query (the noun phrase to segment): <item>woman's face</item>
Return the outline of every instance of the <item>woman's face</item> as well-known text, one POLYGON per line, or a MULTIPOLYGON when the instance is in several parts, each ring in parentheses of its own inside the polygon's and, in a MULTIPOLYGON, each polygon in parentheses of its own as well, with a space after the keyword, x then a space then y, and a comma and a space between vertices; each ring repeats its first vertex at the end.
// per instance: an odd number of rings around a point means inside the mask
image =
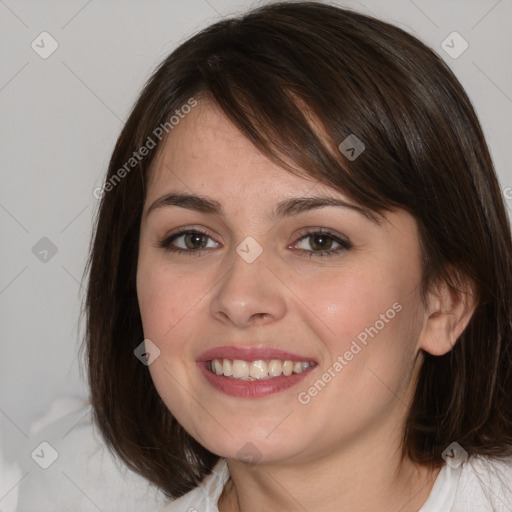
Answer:
POLYGON ((415 219, 405 212, 389 214, 378 224, 353 207, 340 205, 314 206, 317 198, 328 198, 354 205, 346 196, 326 185, 288 173, 265 157, 214 107, 202 102, 172 129, 149 180, 141 227, 137 280, 137 290, 145 338, 156 345, 161 353, 148 367, 157 390, 172 414, 196 440, 213 452, 227 458, 260 461, 295 461, 329 454, 338 449, 398 434, 405 420, 419 362, 418 351, 426 318, 420 299, 420 255, 415 219))

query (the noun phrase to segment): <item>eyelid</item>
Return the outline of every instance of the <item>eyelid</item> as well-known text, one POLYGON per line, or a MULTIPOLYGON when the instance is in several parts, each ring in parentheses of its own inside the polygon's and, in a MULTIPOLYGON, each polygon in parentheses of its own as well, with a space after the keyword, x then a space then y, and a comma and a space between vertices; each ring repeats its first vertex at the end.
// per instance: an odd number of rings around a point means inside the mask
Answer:
POLYGON ((327 235, 331 237, 336 240, 338 240, 342 243, 348 245, 352 245, 348 237, 330 229, 317 226, 312 226, 303 228, 298 232, 300 233, 293 236, 299 237, 297 241, 302 240, 305 236, 315 234, 322 234, 327 235))
MULTIPOLYGON (((184 226, 177 229, 166 235, 161 239, 157 242, 157 247, 165 249, 169 251, 169 252, 173 252, 174 249, 169 249, 171 242, 180 237, 192 233, 198 233, 204 235, 218 243, 210 233, 203 228, 191 227, 184 226)), ((204 252, 204 250, 196 250, 176 248, 176 252, 180 252, 178 251, 193 253, 204 252)))
POLYGON ((163 237, 163 240, 171 239, 171 238, 185 234, 193 232, 198 232, 203 234, 213 239, 218 235, 213 235, 211 231, 206 228, 200 227, 196 227, 196 225, 192 225, 188 226, 182 226, 171 231, 163 237))
MULTIPOLYGON (((300 254, 307 254, 308 257, 334 257, 352 248, 352 244, 348 238, 327 228, 317 227, 308 227, 302 229, 300 234, 294 235, 295 241, 293 245, 288 245, 287 248, 292 248, 300 254), (327 249, 319 251, 315 251, 303 249, 296 249, 295 246, 300 242, 306 238, 314 236, 315 235, 325 235, 340 246, 334 249, 327 249)), ((212 248, 194 249, 186 249, 178 247, 172 247, 172 243, 175 239, 192 233, 201 234, 216 242, 209 232, 202 228, 184 226, 166 236, 157 244, 157 247, 163 249, 169 253, 202 256, 210 252, 212 248)))
POLYGON ((293 247, 294 247, 303 240, 310 237, 321 235, 325 235, 336 243, 337 243, 339 247, 332 249, 327 249, 319 251, 315 251, 302 249, 294 249, 300 253, 306 254, 310 257, 321 257, 338 256, 349 250, 353 247, 352 243, 344 236, 325 228, 308 228, 308 230, 295 241, 293 247))

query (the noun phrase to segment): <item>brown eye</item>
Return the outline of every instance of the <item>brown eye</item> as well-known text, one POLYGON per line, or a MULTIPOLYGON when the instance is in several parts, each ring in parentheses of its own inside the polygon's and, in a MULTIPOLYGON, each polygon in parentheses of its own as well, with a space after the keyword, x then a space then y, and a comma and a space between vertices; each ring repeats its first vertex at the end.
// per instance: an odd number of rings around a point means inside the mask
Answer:
POLYGON ((309 253, 309 256, 320 256, 333 255, 350 249, 352 246, 349 242, 329 232, 323 231, 314 231, 306 234, 299 239, 295 246, 296 247, 302 251, 309 253), (297 247, 300 244, 304 245, 301 247, 297 247))
POLYGON ((318 234, 310 237, 311 239, 310 244, 312 248, 320 250, 328 250, 332 247, 334 240, 330 237, 322 234, 318 234))
POLYGON ((199 233, 194 232, 183 235, 183 239, 185 244, 187 248, 192 249, 201 249, 205 247, 207 243, 206 240, 206 235, 199 233))
POLYGON ((182 231, 174 234, 166 238, 159 243, 159 247, 163 248, 170 252, 177 252, 202 253, 205 249, 217 247, 218 245, 211 238, 208 234, 198 230, 190 230, 186 231, 182 231), (210 239, 215 245, 208 245, 210 239))

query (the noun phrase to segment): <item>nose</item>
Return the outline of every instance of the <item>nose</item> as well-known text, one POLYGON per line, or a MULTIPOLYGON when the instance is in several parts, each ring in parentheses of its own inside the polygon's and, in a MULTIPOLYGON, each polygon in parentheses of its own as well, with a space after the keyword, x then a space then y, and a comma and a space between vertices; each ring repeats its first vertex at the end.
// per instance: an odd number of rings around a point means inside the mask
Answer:
POLYGON ((276 321, 283 317, 286 311, 286 302, 284 292, 286 288, 274 269, 269 269, 270 258, 265 250, 255 261, 249 262, 234 251, 234 253, 227 263, 223 276, 212 297, 210 304, 210 312, 214 318, 225 323, 229 323, 240 328, 245 328, 255 325, 262 325, 276 321))

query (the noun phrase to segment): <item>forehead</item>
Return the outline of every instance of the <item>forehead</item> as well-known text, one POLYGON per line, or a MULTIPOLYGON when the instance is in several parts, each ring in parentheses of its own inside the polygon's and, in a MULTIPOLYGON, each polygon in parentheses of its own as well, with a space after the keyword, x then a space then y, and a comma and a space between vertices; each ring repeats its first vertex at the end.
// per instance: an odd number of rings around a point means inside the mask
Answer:
POLYGON ((200 101, 196 107, 175 126, 161 147, 148 176, 148 197, 157 194, 165 188, 175 186, 196 192, 212 190, 220 191, 237 190, 246 196, 250 191, 258 190, 260 194, 266 195, 291 189, 296 193, 306 193, 311 190, 341 196, 338 191, 299 170, 297 174, 293 173, 274 162, 260 152, 239 130, 218 107, 209 102, 200 101))
MULTIPOLYGON (((296 175, 271 160, 250 142, 216 105, 200 101, 197 106, 176 125, 160 148, 148 178, 148 184, 143 216, 146 220, 149 208, 170 193, 184 194, 204 197, 218 203, 218 208, 236 219, 267 217, 276 218, 280 209, 286 216, 318 207, 285 205, 287 199, 294 200, 321 196, 340 200, 350 205, 342 211, 354 218, 361 214, 371 220, 372 230, 382 229, 401 232, 400 237, 416 239, 415 233, 417 228, 414 218, 404 211, 386 212, 381 216, 360 206, 346 194, 306 174, 296 175)), ((194 209, 201 210, 197 206, 197 198, 187 198, 188 204, 195 203, 194 209)), ((167 204, 176 204, 173 199, 167 204)))
POLYGON ((386 217, 359 205, 346 194, 299 169, 288 159, 283 160, 297 171, 292 172, 260 152, 214 103, 199 101, 197 107, 176 125, 162 145, 148 177, 146 198, 143 217, 147 218, 148 213, 157 206, 177 204, 188 207, 193 202, 195 209, 210 213, 225 211, 238 212, 250 208, 254 214, 270 215, 273 219, 327 206, 342 206, 365 217, 380 226, 386 217), (166 199, 165 195, 189 196, 184 201, 182 197, 166 199), (205 203, 216 203, 213 207, 205 203))

